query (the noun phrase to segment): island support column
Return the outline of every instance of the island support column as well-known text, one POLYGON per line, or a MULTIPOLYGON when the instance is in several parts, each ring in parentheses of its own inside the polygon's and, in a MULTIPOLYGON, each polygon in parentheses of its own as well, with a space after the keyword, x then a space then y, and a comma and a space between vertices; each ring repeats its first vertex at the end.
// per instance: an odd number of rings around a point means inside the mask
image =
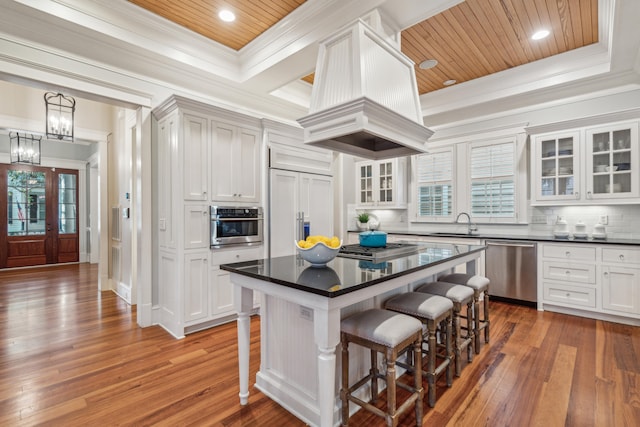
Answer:
POLYGON ((250 343, 250 331, 251 325, 250 316, 253 306, 253 290, 251 289, 238 286, 234 286, 234 302, 235 308, 238 313, 237 325, 238 343, 239 377, 239 383, 240 389, 239 394, 241 406, 248 404, 249 390, 249 365, 250 343))
POLYGON ((336 358, 335 351, 340 339, 340 309, 331 309, 329 310, 316 310, 314 314, 314 332, 315 342, 319 350, 317 363, 318 375, 318 403, 320 415, 320 427, 333 427, 335 424, 333 419, 336 397, 336 358))

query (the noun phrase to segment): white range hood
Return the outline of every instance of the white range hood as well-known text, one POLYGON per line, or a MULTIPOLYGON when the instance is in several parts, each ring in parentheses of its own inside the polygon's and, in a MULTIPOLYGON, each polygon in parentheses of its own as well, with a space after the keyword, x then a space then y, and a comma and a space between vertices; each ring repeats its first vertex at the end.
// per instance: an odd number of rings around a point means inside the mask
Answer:
POLYGON ((297 120, 304 129, 304 142, 313 145, 370 159, 384 159, 426 152, 427 139, 434 133, 423 125, 413 61, 407 57, 391 42, 384 38, 380 15, 374 10, 364 19, 360 19, 320 42, 309 115, 297 120))

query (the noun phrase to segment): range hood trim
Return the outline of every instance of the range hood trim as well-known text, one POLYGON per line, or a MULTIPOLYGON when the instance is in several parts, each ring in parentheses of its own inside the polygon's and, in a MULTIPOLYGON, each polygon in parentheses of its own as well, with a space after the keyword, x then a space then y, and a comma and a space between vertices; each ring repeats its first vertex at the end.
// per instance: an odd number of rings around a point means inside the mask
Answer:
POLYGON ((298 123, 304 128, 304 143, 371 159, 376 160, 427 153, 427 140, 433 135, 433 131, 418 123, 365 97, 361 97, 298 119, 298 123), (382 140, 380 141, 394 146, 379 150, 364 148, 353 143, 346 142, 344 137, 352 135, 357 139, 367 138, 382 140))

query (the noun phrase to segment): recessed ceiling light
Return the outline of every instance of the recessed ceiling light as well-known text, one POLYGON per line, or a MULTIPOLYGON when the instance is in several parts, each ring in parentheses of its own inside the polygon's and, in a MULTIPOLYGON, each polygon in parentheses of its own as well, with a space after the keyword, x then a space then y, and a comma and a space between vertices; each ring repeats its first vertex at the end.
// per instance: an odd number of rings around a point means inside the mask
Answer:
POLYGON ((438 61, 434 59, 429 59, 424 61, 419 64, 419 68, 424 69, 429 69, 435 67, 438 63, 438 61))
POLYGON ((218 15, 221 20, 225 22, 230 22, 234 21, 236 17, 234 13, 230 11, 225 9, 226 10, 221 10, 218 15))
POLYGON ((545 29, 546 30, 540 30, 533 34, 531 38, 533 39, 531 40, 539 40, 544 38, 548 36, 550 33, 549 31, 545 29))
POLYGON ((443 85, 448 86, 455 84, 458 81, 454 79, 450 79, 445 81, 444 80, 443 85))

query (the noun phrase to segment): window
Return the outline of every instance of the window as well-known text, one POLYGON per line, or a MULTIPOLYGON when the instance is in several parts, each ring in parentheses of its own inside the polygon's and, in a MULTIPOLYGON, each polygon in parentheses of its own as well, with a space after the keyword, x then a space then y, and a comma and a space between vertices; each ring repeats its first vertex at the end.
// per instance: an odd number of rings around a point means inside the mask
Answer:
POLYGON ((471 185, 470 203, 472 216, 478 218, 503 218, 516 218, 515 156, 515 141, 510 142, 487 145, 472 146, 470 155, 471 185))
POLYGON ((417 215, 418 219, 422 219, 442 217, 451 217, 453 209, 453 156, 452 151, 443 151, 445 152, 425 154, 417 156, 417 215))
POLYGON ((7 226, 7 234, 11 236, 28 235, 40 235, 45 233, 45 215, 46 211, 45 196, 45 174, 42 172, 10 170, 7 173, 7 197, 8 205, 7 226))

